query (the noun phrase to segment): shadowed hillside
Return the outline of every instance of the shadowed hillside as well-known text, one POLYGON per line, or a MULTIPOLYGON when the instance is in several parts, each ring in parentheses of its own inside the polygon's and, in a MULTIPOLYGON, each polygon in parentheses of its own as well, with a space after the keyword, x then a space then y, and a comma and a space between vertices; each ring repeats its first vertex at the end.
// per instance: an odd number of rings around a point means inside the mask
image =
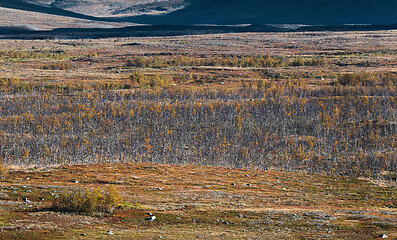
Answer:
POLYGON ((120 0, 109 2, 103 1, 99 3, 91 1, 71 1, 67 0, 57 1, 46 1, 47 3, 37 0, 0 0, 0 7, 4 7, 72 17, 91 20, 129 22, 158 25, 180 25, 213 24, 225 25, 242 24, 292 24, 323 25, 358 24, 397 24, 397 18, 395 13, 397 9, 397 0, 383 0, 377 1, 365 0, 361 1, 357 0, 336 1, 326 0, 308 0, 304 1, 284 0, 277 1, 271 0, 249 0, 243 1, 233 0, 229 1, 223 0, 212 1, 208 0, 185 0, 159 1, 153 2, 148 0, 129 2, 120 0))
POLYGON ((205 0, 194 0, 191 5, 185 8, 163 16, 142 16, 134 17, 133 20, 141 23, 162 24, 240 24, 248 23, 253 24, 318 24, 327 25, 350 24, 392 24, 397 23, 397 18, 395 13, 397 9, 397 1, 393 0, 385 0, 377 1, 365 0, 361 1, 357 0, 336 1, 326 0, 309 0, 305 1, 283 0, 279 1, 269 0, 250 0, 242 1, 234 0, 230 1, 222 0, 215 1, 205 0))

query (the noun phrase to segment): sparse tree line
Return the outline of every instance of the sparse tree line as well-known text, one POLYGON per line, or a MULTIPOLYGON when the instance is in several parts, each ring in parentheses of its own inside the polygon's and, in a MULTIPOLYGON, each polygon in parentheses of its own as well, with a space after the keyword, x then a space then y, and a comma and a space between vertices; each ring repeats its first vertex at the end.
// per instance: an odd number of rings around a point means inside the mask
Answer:
MULTIPOLYGON (((379 95, 394 95, 397 84, 397 74, 391 72, 371 73, 366 71, 361 73, 350 73, 337 75, 336 81, 325 84, 318 88, 314 89, 309 89, 307 83, 304 79, 294 80, 267 79, 259 78, 254 85, 241 80, 241 87, 246 98, 248 92, 250 96, 259 97, 272 95, 273 97, 293 95, 300 96, 317 96, 364 95, 370 96, 379 95)), ((137 88, 146 89, 150 89, 169 88, 181 83, 192 82, 200 83, 219 81, 218 76, 212 78, 190 74, 164 75, 154 74, 145 74, 140 71, 135 71, 126 79, 122 79, 118 81, 82 81, 38 82, 26 81, 16 78, 0 78, 0 93, 8 94, 23 93, 46 93, 50 94, 59 93, 86 92, 116 90, 137 88)), ((45 68, 52 69, 64 68, 62 64, 58 65, 49 65, 45 68)), ((233 98, 239 98, 235 93, 233 98)), ((67 65, 64 70, 68 69, 67 65)), ((210 92, 209 95, 214 95, 210 92)), ((73 68, 72 64, 70 68, 73 68)), ((195 94, 201 94, 196 92, 195 94)))
POLYGON ((315 91, 291 85, 282 89, 274 85, 262 90, 246 88, 238 91, 194 90, 141 90, 117 92, 111 91, 72 95, 41 94, 16 96, 3 96, 0 101, 0 161, 5 164, 21 164, 46 165, 56 164, 135 161, 176 164, 189 164, 255 168, 273 168, 291 171, 304 171, 315 173, 395 179, 397 167, 397 95, 395 90, 372 87, 330 87, 315 91))
POLYGON ((237 67, 252 67, 256 68, 269 67, 298 66, 323 66, 327 65, 327 61, 324 56, 306 57, 300 56, 292 57, 272 56, 268 54, 266 55, 219 55, 208 57, 209 56, 197 57, 182 56, 174 57, 160 57, 156 56, 152 57, 139 57, 127 59, 125 65, 128 67, 149 68, 163 68, 169 67, 192 66, 237 67))
POLYGON ((52 63, 43 64, 40 69, 49 70, 71 70, 75 68, 72 64, 65 62, 56 62, 52 63))
POLYGON ((33 50, 29 51, 17 50, 0 50, 0 59, 6 60, 19 59, 49 59, 60 60, 66 57, 69 57, 69 53, 65 51, 59 50, 61 51, 51 51, 33 50))

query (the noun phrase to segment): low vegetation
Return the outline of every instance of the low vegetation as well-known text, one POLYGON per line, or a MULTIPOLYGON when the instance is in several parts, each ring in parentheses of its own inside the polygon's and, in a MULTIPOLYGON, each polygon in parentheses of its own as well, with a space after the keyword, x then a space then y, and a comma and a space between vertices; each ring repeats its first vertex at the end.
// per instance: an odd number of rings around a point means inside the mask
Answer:
POLYGON ((8 168, 4 166, 4 165, 0 163, 0 179, 2 179, 6 177, 8 173, 8 168))
POLYGON ((103 194, 101 189, 97 188, 92 191, 82 190, 66 191, 62 193, 54 200, 52 208, 56 211, 74 213, 85 214, 93 216, 97 216, 110 215, 114 213, 115 208, 119 206, 122 201, 120 194, 114 186, 111 186, 107 193, 103 194))

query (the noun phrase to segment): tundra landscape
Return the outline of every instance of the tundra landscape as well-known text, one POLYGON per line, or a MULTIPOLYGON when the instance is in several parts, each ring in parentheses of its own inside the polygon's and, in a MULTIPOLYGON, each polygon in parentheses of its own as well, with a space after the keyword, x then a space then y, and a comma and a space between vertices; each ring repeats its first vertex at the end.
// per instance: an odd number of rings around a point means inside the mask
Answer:
MULTIPOLYGON (((181 16, 190 24, 197 16, 184 17, 195 9, 201 9, 208 1, 61 1, 4 1, 0 2, 1 19, 0 38, 0 239, 385 239, 397 239, 397 32, 391 15, 386 14, 373 25, 302 25, 308 23, 279 19, 276 25, 243 25, 252 3, 248 0, 247 7, 235 18, 205 18, 215 22, 193 22, 208 25, 156 25, 158 18, 168 24, 181 16), (239 25, 221 25, 224 21, 239 25)), ((359 16, 372 3, 365 1, 355 16, 359 16)), ((238 1, 231 1, 227 11, 238 8, 238 1)), ((373 7, 375 14, 388 4, 373 7)), ((336 3, 329 15, 341 6, 336 3)), ((221 0, 212 6, 218 9, 221 0)), ((294 8, 305 6, 297 3, 294 8)))

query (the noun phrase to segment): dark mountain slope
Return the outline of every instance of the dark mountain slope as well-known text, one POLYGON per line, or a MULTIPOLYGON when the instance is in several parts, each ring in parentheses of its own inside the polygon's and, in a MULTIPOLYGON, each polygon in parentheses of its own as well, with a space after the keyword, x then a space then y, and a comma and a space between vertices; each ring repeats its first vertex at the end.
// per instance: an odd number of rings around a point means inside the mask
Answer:
POLYGON ((353 24, 393 24, 397 23, 397 0, 346 0, 342 1, 326 0, 249 0, 243 1, 239 0, 192 0, 191 4, 183 9, 161 16, 137 16, 129 19, 140 23, 159 24, 243 24, 247 23, 254 24, 302 24, 315 25, 319 24, 324 25, 353 24))
MULTIPOLYGON (((296 24, 319 25, 362 24, 377 24, 388 25, 397 23, 397 0, 345 0, 341 1, 327 0, 213 0, 184 0, 187 6, 182 9, 167 14, 159 15, 143 15, 127 17, 94 17, 65 10, 58 8, 41 6, 24 2, 25 0, 0 0, 0 7, 5 7, 71 17, 90 20, 114 22, 115 21, 123 22, 125 21, 148 24, 159 25, 184 25, 207 24, 232 25, 233 24, 296 24)), ((134 11, 139 12, 141 8, 146 9, 151 4, 157 3, 148 3, 141 5, 137 5, 134 11)), ((169 1, 169 4, 174 3, 182 4, 183 0, 174 1, 169 1)), ((75 1, 77 7, 86 1, 75 1)), ((69 6, 74 1, 69 1, 69 6)), ((160 4, 166 4, 165 0, 160 4)), ((142 10, 142 14, 148 12, 142 10)), ((60 4, 63 1, 56 1, 60 4)))

